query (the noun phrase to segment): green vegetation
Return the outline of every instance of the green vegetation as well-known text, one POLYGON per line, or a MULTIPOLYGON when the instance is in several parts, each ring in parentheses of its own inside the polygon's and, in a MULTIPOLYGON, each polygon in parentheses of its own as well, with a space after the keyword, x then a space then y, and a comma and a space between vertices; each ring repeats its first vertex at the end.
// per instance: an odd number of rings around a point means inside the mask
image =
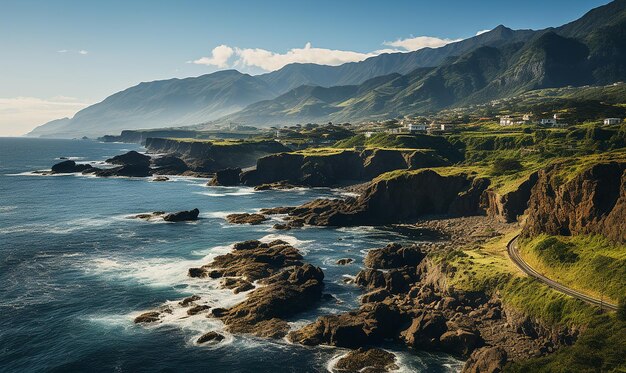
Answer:
POLYGON ((541 235, 531 240, 521 241, 521 252, 524 258, 531 266, 547 276, 581 291, 610 300, 614 303, 626 294, 626 245, 613 243, 601 236, 578 236, 566 237, 541 235))
POLYGON ((510 158, 499 158, 493 161, 492 168, 492 174, 497 175, 501 175, 515 173, 524 169, 519 160, 510 158))
POLYGON ((441 136, 432 136, 420 134, 399 134, 377 133, 367 138, 363 133, 338 142, 333 147, 340 148, 353 148, 358 147, 392 149, 409 149, 432 150, 436 151, 438 155, 452 162, 457 162, 462 160, 462 155, 447 139, 441 136))
POLYGON ((481 291, 490 294, 499 292, 503 302, 531 316, 542 320, 550 325, 573 326, 587 325, 597 317, 597 308, 588 304, 560 293, 541 283, 524 275, 509 259, 506 252, 506 245, 517 232, 510 232, 508 234, 492 240, 481 246, 469 249, 457 250, 435 255, 435 260, 447 263, 447 286, 466 291, 481 291))
POLYGON ((507 366, 507 371, 518 373, 534 372, 626 372, 626 364, 623 359, 626 354, 626 322, 607 315, 598 315, 590 322, 573 345, 561 348, 554 353, 543 357, 521 362, 514 363, 507 366))

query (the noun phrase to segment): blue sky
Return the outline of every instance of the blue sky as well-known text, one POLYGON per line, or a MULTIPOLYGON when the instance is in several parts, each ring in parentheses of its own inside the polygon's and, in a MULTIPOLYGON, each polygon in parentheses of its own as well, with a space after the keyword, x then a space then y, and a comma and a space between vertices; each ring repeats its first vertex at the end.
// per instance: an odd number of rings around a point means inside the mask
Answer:
POLYGON ((232 67, 255 74, 274 69, 293 61, 336 64, 359 59, 388 50, 406 51, 474 36, 478 32, 503 24, 509 27, 539 29, 563 24, 578 18, 592 8, 605 4, 608 0, 444 1, 423 0, 403 1, 354 1, 350 0, 282 1, 147 1, 0 0, 0 135, 22 133, 36 125, 63 115, 71 115, 85 105, 96 102, 115 92, 144 81, 199 75, 232 67))

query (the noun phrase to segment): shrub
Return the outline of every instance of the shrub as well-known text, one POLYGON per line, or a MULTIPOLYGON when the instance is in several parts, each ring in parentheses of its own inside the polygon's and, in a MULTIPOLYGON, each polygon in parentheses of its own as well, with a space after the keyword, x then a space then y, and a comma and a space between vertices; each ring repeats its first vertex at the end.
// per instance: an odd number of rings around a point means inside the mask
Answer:
POLYGON ((500 175, 510 173, 514 173, 523 169, 523 167, 519 161, 515 159, 509 158, 499 158, 494 161, 492 165, 492 173, 495 175, 500 175))
POLYGON ((576 262, 578 259, 578 255, 572 251, 572 245, 561 241, 555 237, 548 237, 540 242, 534 247, 537 254, 544 262, 549 263, 557 262, 563 264, 568 264, 576 262))

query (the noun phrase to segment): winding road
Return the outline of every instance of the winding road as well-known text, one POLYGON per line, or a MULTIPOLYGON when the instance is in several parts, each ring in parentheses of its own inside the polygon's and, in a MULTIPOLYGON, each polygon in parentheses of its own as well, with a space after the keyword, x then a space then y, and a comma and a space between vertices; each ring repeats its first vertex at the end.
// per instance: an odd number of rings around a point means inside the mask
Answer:
POLYGON ((507 245, 507 251, 510 258, 521 270, 530 276, 535 278, 541 282, 560 292, 584 301, 591 304, 596 305, 604 309, 613 311, 617 311, 617 305, 611 304, 599 299, 590 296, 568 287, 546 277, 535 270, 523 260, 518 250, 517 243, 519 235, 516 235, 507 245))

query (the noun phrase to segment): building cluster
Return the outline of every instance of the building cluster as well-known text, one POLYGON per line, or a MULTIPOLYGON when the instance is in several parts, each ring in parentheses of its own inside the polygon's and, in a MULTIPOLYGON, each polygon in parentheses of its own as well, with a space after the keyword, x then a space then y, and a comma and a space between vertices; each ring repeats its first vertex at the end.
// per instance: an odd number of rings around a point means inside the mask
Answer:
MULTIPOLYGON (((563 122, 556 113, 551 117, 539 118, 539 120, 535 122, 533 118, 532 114, 526 114, 522 115, 504 115, 499 118, 499 122, 501 126, 508 126, 529 124, 536 123, 543 126, 558 127, 566 127, 567 123, 563 122)), ((611 125, 622 124, 622 118, 607 118, 602 121, 606 125, 611 125)))

